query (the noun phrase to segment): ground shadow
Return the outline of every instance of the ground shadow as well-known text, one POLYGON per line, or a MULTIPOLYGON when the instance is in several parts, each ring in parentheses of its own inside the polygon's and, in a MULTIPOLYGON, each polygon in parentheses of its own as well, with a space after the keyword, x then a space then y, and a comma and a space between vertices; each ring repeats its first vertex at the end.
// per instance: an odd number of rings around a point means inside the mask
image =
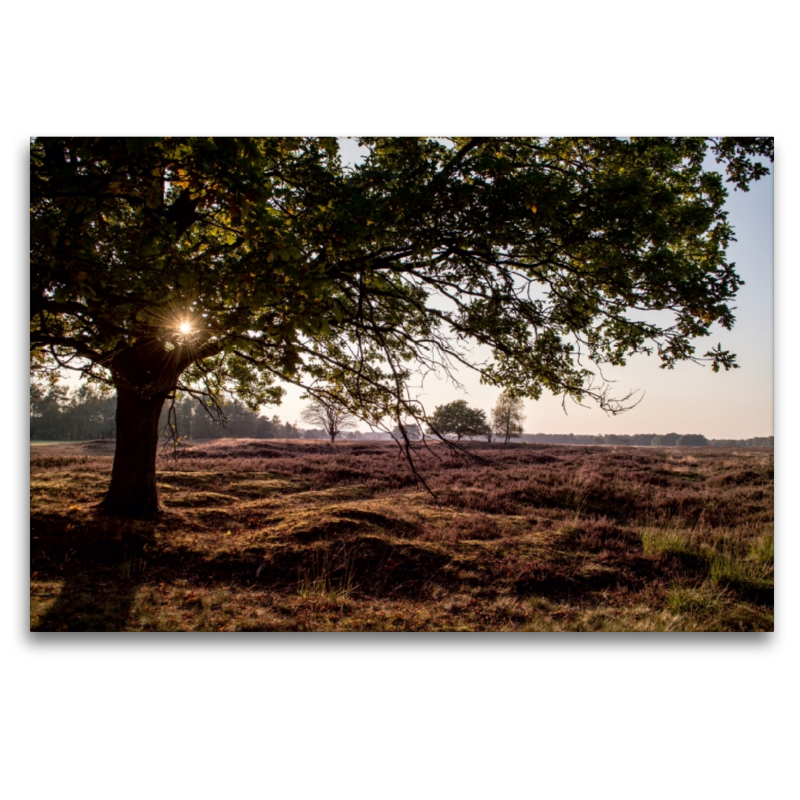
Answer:
MULTIPOLYGON (((94 513, 84 514, 78 519, 65 515, 36 513, 31 515, 31 573, 42 586, 55 581, 61 585, 56 598, 31 625, 32 631, 111 631, 124 630, 128 623, 134 598, 153 552, 155 521, 127 521, 94 513)), ((50 601, 50 592, 44 590, 31 595, 32 609, 37 600, 50 601)))
MULTIPOLYGON (((31 627, 37 631, 118 631, 137 626, 132 614, 139 586, 182 583, 193 588, 231 588, 295 594, 345 592, 352 597, 424 600, 444 594, 466 593, 487 602, 504 592, 520 598, 536 597, 591 606, 606 592, 639 592, 658 585, 701 584, 709 574, 706 562, 670 556, 650 557, 643 552, 639 533, 609 520, 580 523, 560 533, 556 542, 540 557, 508 553, 492 558, 475 541, 461 549, 420 540, 417 527, 372 511, 341 509, 334 517, 234 552, 203 552, 169 537, 169 523, 157 540, 158 521, 127 521, 96 515, 84 515, 78 520, 62 514, 31 515, 31 560, 38 586, 61 583, 58 595, 31 627)), ((771 587, 740 587, 730 588, 752 602, 768 606, 774 600, 771 587)))
POLYGON ((432 581, 444 580, 452 558, 432 547, 387 539, 369 530, 380 515, 361 514, 365 518, 333 520, 268 547, 252 547, 238 553, 217 553, 209 556, 163 537, 156 543, 157 520, 130 521, 94 514, 85 514, 78 520, 62 514, 38 514, 31 516, 31 571, 40 589, 31 595, 32 609, 37 600, 46 601, 40 614, 32 616, 32 631, 119 631, 131 628, 135 596, 141 585, 174 584, 178 579, 193 587, 223 587, 296 592, 345 590, 356 595, 379 597, 423 596, 432 581), (61 586, 57 589, 46 588, 56 582, 61 586), (57 596, 52 604, 50 591, 57 596), (309 534, 311 543, 302 534, 309 534))

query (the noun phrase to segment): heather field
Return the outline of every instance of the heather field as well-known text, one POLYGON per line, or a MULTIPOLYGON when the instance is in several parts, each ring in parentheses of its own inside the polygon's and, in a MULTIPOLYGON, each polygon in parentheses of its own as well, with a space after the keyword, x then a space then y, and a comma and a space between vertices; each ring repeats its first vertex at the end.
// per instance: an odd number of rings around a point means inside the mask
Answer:
POLYGON ((769 449, 656 448, 467 444, 471 456, 451 454, 442 445, 418 451, 418 467, 434 495, 417 484, 395 444, 372 442, 325 443, 231 439, 186 445, 175 458, 168 451, 159 455, 159 484, 164 512, 158 519, 128 522, 95 513, 110 474, 114 443, 57 444, 31 447, 31 630, 60 631, 768 631, 773 629, 773 451, 769 449))

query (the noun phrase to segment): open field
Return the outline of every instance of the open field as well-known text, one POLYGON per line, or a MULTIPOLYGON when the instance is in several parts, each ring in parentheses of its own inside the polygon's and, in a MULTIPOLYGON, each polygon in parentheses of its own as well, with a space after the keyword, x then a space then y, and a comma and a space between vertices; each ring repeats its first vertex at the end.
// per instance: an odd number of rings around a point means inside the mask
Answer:
POLYGON ((437 499, 417 485, 394 444, 220 440, 185 447, 177 461, 168 454, 159 455, 159 484, 164 512, 157 520, 126 522, 98 515, 92 508, 103 496, 111 467, 112 441, 31 448, 31 629, 86 631, 471 630, 676 631, 773 629, 773 451, 765 449, 581 447, 550 445, 467 445, 477 459, 451 455, 441 447, 419 453, 420 468, 437 499))

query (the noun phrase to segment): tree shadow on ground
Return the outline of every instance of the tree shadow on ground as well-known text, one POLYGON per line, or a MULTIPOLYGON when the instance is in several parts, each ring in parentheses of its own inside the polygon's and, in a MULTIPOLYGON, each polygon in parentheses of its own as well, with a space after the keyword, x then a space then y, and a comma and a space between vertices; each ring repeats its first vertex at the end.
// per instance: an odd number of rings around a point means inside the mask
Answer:
MULTIPOLYGON (((32 631, 116 631, 125 629, 130 617, 132 605, 153 548, 155 521, 129 521, 98 515, 85 514, 79 519, 65 515, 36 513, 31 515, 31 575, 43 583, 57 582, 62 584, 55 601, 31 625, 32 631)), ((49 595, 33 593, 32 606, 37 599, 49 600, 49 595)))
MULTIPOLYGON (((32 631, 120 631, 140 626, 134 612, 138 588, 161 585, 211 589, 220 587, 291 594, 345 592, 352 597, 420 600, 463 592, 487 603, 502 593, 522 598, 537 597, 589 606, 609 592, 640 592, 659 585, 700 585, 709 575, 706 561, 671 554, 654 558, 644 554, 639 533, 607 519, 582 521, 560 533, 552 546, 538 555, 518 550, 512 544, 507 548, 485 547, 475 540, 464 547, 422 540, 423 529, 369 510, 341 509, 331 516, 291 531, 277 532, 269 541, 227 551, 188 544, 169 535, 175 523, 167 519, 131 522, 97 515, 34 514, 31 518, 31 568, 40 586, 62 583, 57 599, 33 617, 32 631)), ((742 598, 767 606, 774 600, 771 587, 730 587, 742 598)))
MULTIPOLYGON (((179 581, 194 587, 214 588, 219 586, 278 591, 330 591, 345 590, 366 596, 405 597, 423 595, 430 583, 449 568, 451 557, 432 547, 388 540, 374 532, 378 515, 362 514, 363 519, 344 519, 327 522, 271 546, 251 547, 237 553, 203 552, 163 537, 156 541, 159 520, 128 521, 99 515, 84 515, 78 520, 67 515, 38 513, 31 516, 31 571, 39 586, 61 583, 56 599, 39 614, 32 615, 32 631, 117 631, 131 629, 136 593, 142 585, 172 585, 179 581)), ((32 594, 32 612, 35 600, 50 600, 49 588, 32 594)))

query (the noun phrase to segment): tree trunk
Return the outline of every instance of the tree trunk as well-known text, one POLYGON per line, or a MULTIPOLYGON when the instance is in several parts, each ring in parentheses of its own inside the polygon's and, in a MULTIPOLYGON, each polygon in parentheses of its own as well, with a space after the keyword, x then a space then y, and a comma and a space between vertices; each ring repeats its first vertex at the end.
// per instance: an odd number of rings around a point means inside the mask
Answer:
POLYGON ((159 328, 151 335, 143 335, 131 346, 117 352, 111 360, 110 367, 117 393, 116 424, 116 444, 110 486, 99 508, 107 513, 136 518, 158 514, 159 508, 155 476, 155 466, 159 435, 158 424, 164 402, 176 389, 180 375, 192 363, 217 354, 221 351, 220 343, 205 341, 202 332, 191 342, 167 347, 163 331, 159 328))
POLYGON ((110 486, 99 508, 107 513, 133 518, 153 516, 159 511, 155 474, 159 418, 165 400, 175 389, 179 376, 192 360, 186 348, 165 349, 163 342, 156 338, 144 337, 137 344, 116 354, 111 363, 111 369, 117 392, 116 425, 116 444, 110 486))
POLYGON ((115 452, 109 489, 100 507, 105 512, 132 518, 140 518, 156 515, 160 509, 158 501, 155 466, 158 443, 158 426, 160 414, 167 394, 159 393, 151 397, 143 396, 134 389, 118 385, 116 418, 117 432, 115 452))

